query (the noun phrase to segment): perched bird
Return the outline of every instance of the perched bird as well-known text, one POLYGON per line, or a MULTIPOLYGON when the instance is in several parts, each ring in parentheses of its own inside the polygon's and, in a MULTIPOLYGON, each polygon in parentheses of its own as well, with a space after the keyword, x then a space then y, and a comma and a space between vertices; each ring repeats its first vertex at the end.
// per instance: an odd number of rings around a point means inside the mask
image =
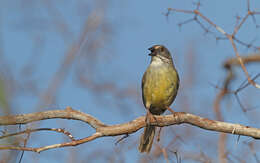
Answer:
MULTIPOLYGON (((148 49, 152 52, 149 54, 151 57, 151 62, 143 76, 142 81, 142 97, 144 105, 147 110, 147 116, 150 114, 155 115, 159 115, 165 112, 166 108, 167 110, 176 97, 179 86, 179 77, 174 65, 171 55, 167 48, 162 45, 155 45, 148 49)), ((149 125, 149 122, 148 122, 140 139, 139 149, 140 153, 145 152, 149 153, 151 149, 155 133, 155 126, 149 125)))

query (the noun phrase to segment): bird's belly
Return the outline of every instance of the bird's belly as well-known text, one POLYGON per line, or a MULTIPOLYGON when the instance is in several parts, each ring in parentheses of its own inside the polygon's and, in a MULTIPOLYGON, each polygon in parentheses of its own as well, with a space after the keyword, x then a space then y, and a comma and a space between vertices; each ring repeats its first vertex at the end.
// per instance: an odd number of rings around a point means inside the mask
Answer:
POLYGON ((176 71, 172 68, 166 67, 161 67, 153 68, 151 67, 147 72, 146 77, 146 81, 144 84, 143 90, 144 96, 146 103, 145 105, 148 104, 150 105, 150 110, 153 114, 153 112, 160 114, 164 112, 166 108, 164 107, 169 106, 170 106, 174 99, 177 93, 177 75, 176 71))

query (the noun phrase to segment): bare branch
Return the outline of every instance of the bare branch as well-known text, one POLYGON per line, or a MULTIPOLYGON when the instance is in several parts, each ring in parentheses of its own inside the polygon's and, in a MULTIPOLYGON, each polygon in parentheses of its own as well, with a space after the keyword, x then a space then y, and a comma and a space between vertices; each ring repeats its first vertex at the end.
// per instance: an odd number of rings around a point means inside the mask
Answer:
POLYGON ((68 107, 64 110, 55 110, 42 112, 38 112, 34 113, 17 115, 9 116, 0 116, 0 125, 10 125, 25 124, 37 121, 48 119, 53 119, 57 118, 66 119, 81 120, 79 121, 87 122, 92 127, 96 129, 96 128, 105 126, 107 126, 95 118, 87 114, 83 113, 79 111, 74 110, 70 107, 68 107))
MULTIPOLYGON (((250 56, 244 56, 240 58, 242 59, 244 64, 255 63, 259 63, 260 61, 260 56, 257 52, 256 54, 248 55, 250 56)), ((227 60, 226 60, 224 64, 224 67, 231 66, 239 66, 240 64, 238 59, 236 58, 231 58, 227 60)))
MULTIPOLYGON (((24 124, 32 122, 37 121, 56 118, 69 119, 79 120, 87 123, 97 131, 90 136, 82 139, 74 140, 73 141, 59 144, 55 144, 36 148, 29 147, 9 146, 0 146, 0 150, 17 150, 39 152, 55 148, 59 148, 63 147, 74 146, 94 140, 99 137, 112 136, 131 134, 146 126, 145 116, 140 117, 127 123, 114 125, 106 125, 97 119, 87 114, 83 113, 79 111, 73 110, 69 106, 64 110, 57 110, 49 111, 18 115, 8 116, 0 116, 0 125, 7 125, 24 124)), ((184 123, 199 127, 203 129, 215 131, 238 135, 248 136, 256 139, 260 139, 260 129, 242 125, 212 120, 191 114, 183 112, 175 112, 174 114, 162 116, 155 116, 155 120, 151 120, 151 125, 162 127, 173 125, 178 125, 184 123)))
POLYGON ((0 136, 0 139, 6 138, 8 137, 15 136, 23 134, 26 134, 27 132, 28 135, 33 132, 44 131, 52 131, 60 133, 62 133, 67 136, 72 140, 75 140, 73 136, 72 136, 70 132, 66 131, 65 129, 57 128, 39 128, 35 129, 27 129, 23 131, 18 132, 9 134, 5 134, 2 136, 0 136))
POLYGON ((252 11, 250 9, 249 0, 248 3, 248 11, 241 21, 234 29, 233 33, 231 34, 228 33, 222 28, 216 24, 207 17, 200 12, 199 9, 191 10, 184 10, 180 9, 168 8, 168 12, 172 11, 175 12, 183 13, 188 14, 195 14, 195 17, 196 19, 191 19, 198 23, 207 34, 208 30, 204 27, 200 21, 196 21, 197 19, 197 16, 201 18, 216 29, 218 31, 226 37, 230 42, 232 46, 236 56, 247 78, 249 83, 255 87, 256 88, 260 89, 260 85, 258 84, 250 78, 249 74, 241 57, 238 52, 237 47, 235 43, 235 41, 240 44, 249 48, 249 47, 253 47, 256 49, 259 49, 259 47, 255 47, 253 45, 247 44, 241 41, 235 37, 238 32, 245 23, 249 16, 253 16, 256 14, 258 14, 258 12, 252 11))

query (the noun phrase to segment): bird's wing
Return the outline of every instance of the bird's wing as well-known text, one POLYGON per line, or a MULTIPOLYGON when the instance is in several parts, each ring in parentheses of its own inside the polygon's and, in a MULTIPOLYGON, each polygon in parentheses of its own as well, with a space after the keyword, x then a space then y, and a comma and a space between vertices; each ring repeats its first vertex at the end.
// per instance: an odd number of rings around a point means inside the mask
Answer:
POLYGON ((146 72, 145 72, 142 78, 142 86, 141 84, 142 90, 142 98, 144 106, 146 107, 146 102, 144 96, 144 89, 143 91, 144 87, 144 83, 146 79, 146 72))

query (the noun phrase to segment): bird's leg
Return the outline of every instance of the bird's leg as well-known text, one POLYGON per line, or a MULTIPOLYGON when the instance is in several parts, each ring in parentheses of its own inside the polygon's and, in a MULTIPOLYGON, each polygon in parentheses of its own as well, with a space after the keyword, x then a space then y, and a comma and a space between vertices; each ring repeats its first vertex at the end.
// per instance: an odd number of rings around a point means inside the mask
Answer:
POLYGON ((147 113, 146 116, 145 121, 147 125, 150 124, 151 120, 153 121, 156 120, 152 113, 151 113, 149 109, 146 108, 147 113))
POLYGON ((166 106, 166 109, 170 111, 174 116, 175 112, 176 111, 173 111, 170 107, 166 106))

